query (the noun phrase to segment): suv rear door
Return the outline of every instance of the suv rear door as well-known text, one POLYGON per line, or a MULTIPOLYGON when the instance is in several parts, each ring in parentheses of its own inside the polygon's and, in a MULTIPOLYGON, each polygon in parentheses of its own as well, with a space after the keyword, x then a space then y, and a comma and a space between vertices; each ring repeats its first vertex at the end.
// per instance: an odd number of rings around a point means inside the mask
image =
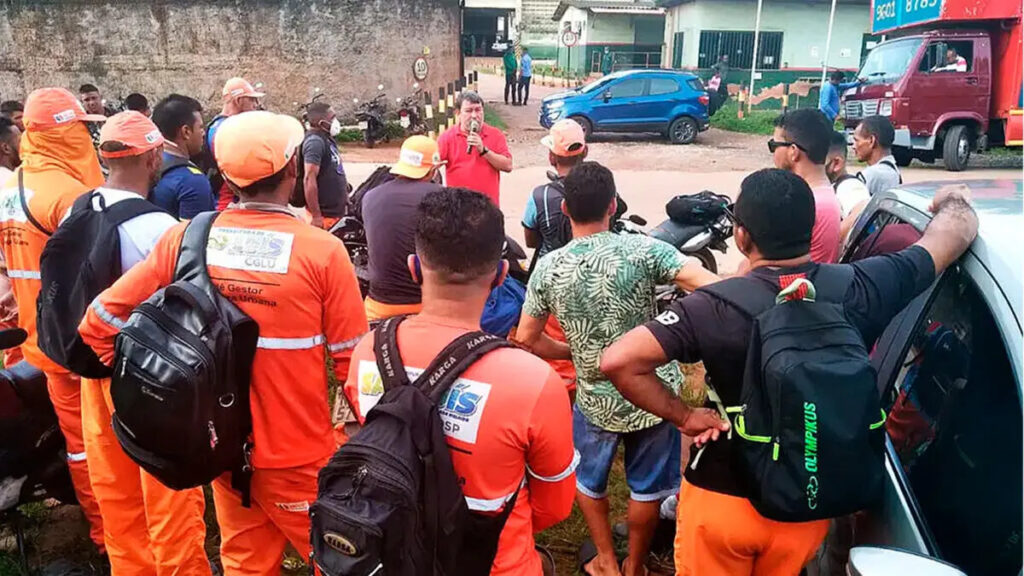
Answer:
POLYGON ((642 123, 642 129, 661 132, 667 130, 669 123, 672 119, 673 110, 681 103, 684 96, 684 87, 682 82, 670 75, 655 75, 650 78, 647 95, 642 98, 638 115, 642 123))

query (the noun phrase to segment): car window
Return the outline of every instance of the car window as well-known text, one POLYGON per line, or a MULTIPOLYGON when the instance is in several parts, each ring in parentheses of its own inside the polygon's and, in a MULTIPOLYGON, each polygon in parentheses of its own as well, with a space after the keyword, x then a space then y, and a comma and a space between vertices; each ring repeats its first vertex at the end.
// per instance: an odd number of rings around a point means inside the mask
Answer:
POLYGON ((646 80, 642 78, 633 78, 624 80, 610 87, 609 91, 612 99, 623 98, 638 97, 643 95, 646 80))
POLYGON ((974 42, 968 41, 934 41, 928 44, 927 49, 920 62, 918 68, 919 72, 932 73, 964 73, 973 71, 973 52, 974 42))
POLYGON ((844 262, 851 262, 882 254, 897 252, 906 248, 917 242, 923 235, 912 225, 902 220, 894 214, 880 210, 874 215, 869 223, 851 244, 844 262))
POLYGON ((1021 569, 1022 487, 1022 417, 1018 389, 1002 335, 976 285, 961 268, 950 269, 913 333, 908 353, 894 382, 882 398, 889 414, 886 428, 925 524, 925 532, 931 535, 940 556, 969 574, 1016 575, 1021 569))
POLYGON ((669 94, 677 92, 680 90, 679 84, 673 79, 669 78, 652 78, 650 81, 649 95, 653 96, 669 94))

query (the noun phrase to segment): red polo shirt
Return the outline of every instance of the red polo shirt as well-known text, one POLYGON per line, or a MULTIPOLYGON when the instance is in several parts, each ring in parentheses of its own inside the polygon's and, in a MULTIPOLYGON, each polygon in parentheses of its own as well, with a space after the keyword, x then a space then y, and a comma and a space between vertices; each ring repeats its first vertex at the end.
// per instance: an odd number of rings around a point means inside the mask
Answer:
MULTIPOLYGON (((438 139, 439 155, 448 162, 446 169, 448 187, 463 187, 477 191, 485 195, 500 208, 500 172, 496 169, 474 148, 471 152, 467 153, 467 137, 457 125, 444 131, 438 139)), ((500 130, 483 123, 480 133, 484 146, 493 153, 511 158, 505 136, 500 130)))

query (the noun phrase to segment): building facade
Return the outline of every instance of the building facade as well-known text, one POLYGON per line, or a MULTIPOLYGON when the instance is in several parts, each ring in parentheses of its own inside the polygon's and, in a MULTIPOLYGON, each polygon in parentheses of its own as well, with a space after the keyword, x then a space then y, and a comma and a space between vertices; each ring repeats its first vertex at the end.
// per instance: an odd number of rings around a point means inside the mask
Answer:
MULTIPOLYGON (((754 33, 757 7, 757 0, 661 0, 658 4, 666 9, 665 48, 663 56, 667 65, 673 68, 705 71, 724 54, 728 54, 731 68, 729 83, 748 83, 753 60, 754 33)), ((791 82, 799 78, 819 78, 824 63, 831 6, 830 0, 763 0, 756 66, 759 77, 757 83, 791 82)), ((868 49, 877 41, 870 29, 871 5, 870 0, 840 0, 837 5, 827 63, 830 69, 857 71, 868 49)))
POLYGON ((654 0, 618 1, 584 0, 562 0, 551 19, 558 21, 559 41, 557 60, 560 68, 582 75, 600 72, 610 66, 612 71, 631 68, 660 68, 663 64, 663 45, 665 33, 665 10, 655 5, 654 0), (611 55, 608 64, 604 60, 606 47, 611 55))

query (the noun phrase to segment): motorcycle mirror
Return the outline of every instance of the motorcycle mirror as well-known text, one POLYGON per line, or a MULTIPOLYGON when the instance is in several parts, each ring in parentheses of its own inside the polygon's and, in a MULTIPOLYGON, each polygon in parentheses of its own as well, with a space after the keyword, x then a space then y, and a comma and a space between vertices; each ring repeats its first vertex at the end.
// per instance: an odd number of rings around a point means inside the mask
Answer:
POLYGON ((647 226, 647 221, 643 218, 639 216, 634 214, 627 217, 629 221, 640 226, 647 226))
POLYGON ((548 170, 546 173, 548 179, 553 182, 559 180, 559 175, 553 170, 548 170))

